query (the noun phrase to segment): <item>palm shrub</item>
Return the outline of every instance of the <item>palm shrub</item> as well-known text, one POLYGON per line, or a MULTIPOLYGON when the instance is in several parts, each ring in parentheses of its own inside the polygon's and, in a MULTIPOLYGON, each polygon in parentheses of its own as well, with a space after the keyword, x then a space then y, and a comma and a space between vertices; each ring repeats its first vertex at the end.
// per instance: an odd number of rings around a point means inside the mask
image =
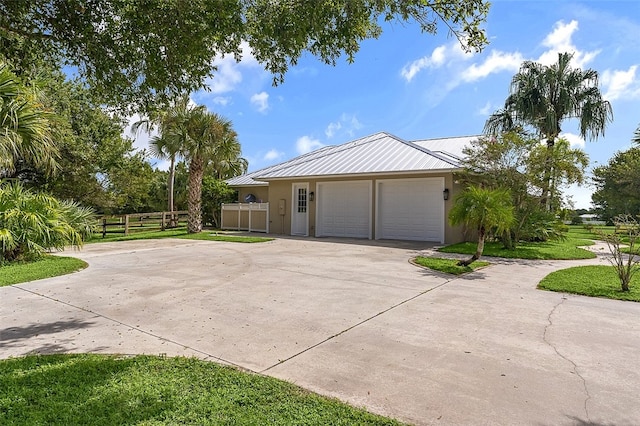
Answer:
POLYGON ((509 230, 514 221, 514 209, 510 192, 505 189, 489 189, 476 186, 469 186, 456 197, 454 205, 449 214, 449 221, 453 226, 462 224, 478 232, 478 242, 476 251, 470 259, 458 262, 458 266, 467 266, 480 258, 484 249, 485 240, 488 234, 492 232, 499 234, 509 230))
POLYGON ((92 210, 79 206, 76 202, 66 201, 60 201, 48 194, 35 192, 25 188, 22 184, 16 182, 0 186, 0 262, 4 263, 18 260, 32 260, 41 256, 44 252, 52 250, 62 250, 65 246, 81 247, 85 238, 90 235, 95 224, 95 218, 92 210))

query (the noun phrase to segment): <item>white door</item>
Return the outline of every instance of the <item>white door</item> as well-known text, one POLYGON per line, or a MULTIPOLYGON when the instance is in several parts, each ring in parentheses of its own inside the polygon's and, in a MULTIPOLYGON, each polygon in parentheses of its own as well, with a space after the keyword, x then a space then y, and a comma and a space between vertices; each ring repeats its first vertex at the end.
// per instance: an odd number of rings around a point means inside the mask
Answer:
POLYGON ((292 208, 292 213, 291 234, 294 235, 308 236, 308 183, 293 183, 292 208))
POLYGON ((316 209, 316 236, 326 236, 360 238, 371 238, 371 213, 372 205, 371 201, 372 189, 371 181, 346 181, 338 182, 317 183, 316 209))
POLYGON ((443 198, 444 178, 422 178, 418 179, 406 179, 378 180, 377 185, 376 239, 414 240, 423 241, 444 242, 444 202, 443 198))

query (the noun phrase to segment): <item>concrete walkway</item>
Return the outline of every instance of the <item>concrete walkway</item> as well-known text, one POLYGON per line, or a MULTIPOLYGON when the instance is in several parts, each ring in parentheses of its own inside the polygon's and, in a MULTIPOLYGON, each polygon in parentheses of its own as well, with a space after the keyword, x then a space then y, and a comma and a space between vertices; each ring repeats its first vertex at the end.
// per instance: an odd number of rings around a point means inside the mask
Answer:
POLYGON ((426 247, 409 243, 287 238, 259 244, 241 244, 171 239, 93 244, 74 254, 88 262, 90 267, 76 274, 0 288, 0 359, 34 353, 86 352, 136 354, 141 353, 194 356, 289 380, 304 387, 413 424, 525 424, 640 425, 640 370, 637 362, 640 351, 640 303, 596 299, 535 290, 537 282, 551 271, 571 266, 604 263, 602 259, 583 261, 496 261, 492 266, 456 279, 415 267, 407 261, 426 247))

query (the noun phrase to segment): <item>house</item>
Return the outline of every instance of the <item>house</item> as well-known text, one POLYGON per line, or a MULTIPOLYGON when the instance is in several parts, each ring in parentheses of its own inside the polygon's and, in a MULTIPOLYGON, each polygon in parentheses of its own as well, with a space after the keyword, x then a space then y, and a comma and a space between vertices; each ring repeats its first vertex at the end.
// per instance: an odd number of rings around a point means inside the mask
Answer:
MULTIPOLYGON (((260 220, 269 222, 265 228, 271 233, 317 237, 340 237, 426 241, 450 244, 464 240, 462 227, 450 227, 447 217, 455 196, 461 189, 453 174, 461 170, 462 149, 479 136, 423 140, 408 142, 388 133, 381 132, 337 146, 328 146, 292 159, 227 181, 230 186, 238 190, 240 202, 269 203, 259 204, 266 214, 260 220)), ((240 229, 240 213, 226 215, 223 205, 223 227, 240 229)))

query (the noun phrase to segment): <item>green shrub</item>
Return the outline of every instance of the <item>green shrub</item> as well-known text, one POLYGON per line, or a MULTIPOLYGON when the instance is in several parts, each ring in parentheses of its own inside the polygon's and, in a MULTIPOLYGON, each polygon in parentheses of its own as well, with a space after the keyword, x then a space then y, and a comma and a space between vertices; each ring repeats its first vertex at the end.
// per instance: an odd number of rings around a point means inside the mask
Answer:
POLYGON ((29 260, 37 258, 47 251, 55 249, 60 250, 67 246, 80 247, 86 237, 91 234, 95 221, 93 211, 70 201, 60 201, 48 194, 34 192, 25 188, 19 183, 5 183, 0 189, 0 263, 22 260, 29 260))

